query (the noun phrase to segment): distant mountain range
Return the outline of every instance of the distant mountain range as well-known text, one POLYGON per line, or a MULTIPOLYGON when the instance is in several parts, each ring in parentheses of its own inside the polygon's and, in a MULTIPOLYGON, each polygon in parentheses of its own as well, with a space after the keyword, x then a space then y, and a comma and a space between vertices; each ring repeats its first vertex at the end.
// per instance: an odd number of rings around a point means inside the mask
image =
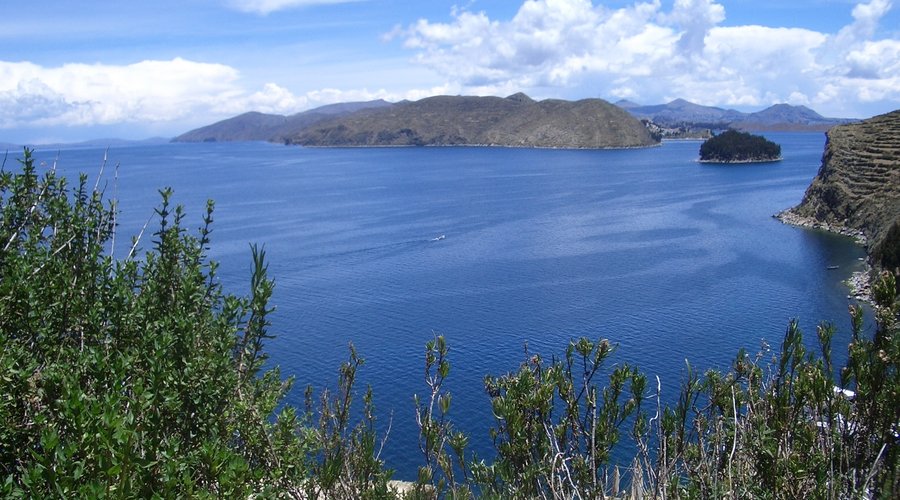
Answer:
POLYGON ((264 140, 309 146, 353 146, 484 145, 532 147, 586 148, 641 147, 658 143, 638 120, 620 108, 600 99, 569 101, 550 99, 537 102, 523 93, 505 97, 440 96, 391 104, 381 101, 342 104, 312 110, 287 117, 257 113, 246 113, 181 135, 173 140, 186 142, 252 140, 264 140))
POLYGON ((650 120, 659 126, 722 129, 731 128, 752 131, 825 131, 836 125, 853 122, 857 120, 837 118, 826 118, 808 107, 783 104, 776 104, 758 112, 746 113, 730 109, 699 105, 682 99, 676 99, 666 104, 652 105, 641 105, 625 100, 614 103, 638 118, 650 120))

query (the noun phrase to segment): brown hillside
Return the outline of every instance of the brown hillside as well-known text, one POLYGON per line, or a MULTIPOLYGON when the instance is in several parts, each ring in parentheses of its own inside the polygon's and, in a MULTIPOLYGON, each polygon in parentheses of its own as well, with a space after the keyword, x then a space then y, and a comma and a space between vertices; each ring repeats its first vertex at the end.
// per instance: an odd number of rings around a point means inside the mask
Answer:
POLYGON ((367 110, 317 123, 296 135, 284 138, 286 143, 308 146, 347 146, 484 145, 526 147, 589 148, 643 147, 657 144, 639 121, 620 108, 600 99, 588 99, 574 102, 558 100, 535 101, 521 93, 505 98, 493 97, 437 96, 413 102, 403 102, 384 108, 367 110))

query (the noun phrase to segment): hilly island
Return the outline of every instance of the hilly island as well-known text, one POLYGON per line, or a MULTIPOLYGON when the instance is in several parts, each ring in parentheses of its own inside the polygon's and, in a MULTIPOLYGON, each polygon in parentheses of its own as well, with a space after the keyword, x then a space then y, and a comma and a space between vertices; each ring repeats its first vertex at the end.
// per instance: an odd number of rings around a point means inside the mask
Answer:
POLYGON ((302 114, 287 118, 260 114, 245 115, 189 132, 174 139, 180 142, 231 140, 265 140, 295 145, 336 147, 359 146, 457 146, 462 145, 591 149, 645 147, 658 144, 640 121, 624 110, 601 99, 570 101, 552 99, 536 101, 521 93, 505 97, 439 96, 390 104, 379 101, 357 104, 355 109, 331 114, 302 114))

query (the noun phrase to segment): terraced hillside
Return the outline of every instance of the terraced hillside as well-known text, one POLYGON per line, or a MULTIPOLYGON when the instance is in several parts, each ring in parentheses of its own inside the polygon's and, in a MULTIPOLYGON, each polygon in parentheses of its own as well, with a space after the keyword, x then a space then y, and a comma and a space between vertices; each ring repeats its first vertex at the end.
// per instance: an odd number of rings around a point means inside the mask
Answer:
POLYGON ((830 230, 845 232, 859 231, 867 239, 869 253, 876 266, 896 271, 900 264, 900 110, 856 123, 834 127, 827 134, 828 138, 820 171, 807 190, 800 205, 791 210, 793 215, 830 230))

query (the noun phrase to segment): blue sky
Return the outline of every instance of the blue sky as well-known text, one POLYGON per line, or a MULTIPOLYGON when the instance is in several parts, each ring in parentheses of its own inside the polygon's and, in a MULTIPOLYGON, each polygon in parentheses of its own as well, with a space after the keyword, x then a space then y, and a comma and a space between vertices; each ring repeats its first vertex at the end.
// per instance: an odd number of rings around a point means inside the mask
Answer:
POLYGON ((732 0, 609 0, 425 1, 387 0, 156 0, 152 2, 33 0, 0 4, 0 142, 31 143, 81 140, 102 137, 137 138, 172 135, 250 110, 287 115, 334 102, 382 98, 393 101, 438 94, 507 95, 521 90, 536 98, 599 98, 657 104, 680 97, 703 104, 754 111, 779 102, 806 105, 827 116, 866 117, 900 108, 900 15, 892 0, 732 0))

